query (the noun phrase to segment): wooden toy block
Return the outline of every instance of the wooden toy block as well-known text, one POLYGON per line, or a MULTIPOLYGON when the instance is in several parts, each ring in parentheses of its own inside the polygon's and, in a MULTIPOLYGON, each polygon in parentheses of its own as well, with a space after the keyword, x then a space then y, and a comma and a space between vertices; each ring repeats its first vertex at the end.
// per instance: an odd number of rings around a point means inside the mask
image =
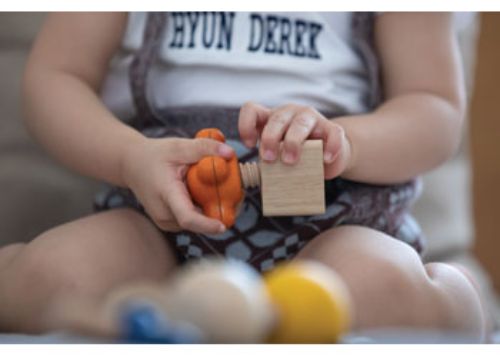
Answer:
POLYGON ((264 216, 286 216, 323 214, 325 210, 324 174, 323 163, 323 142, 320 140, 309 140, 304 143, 300 160, 296 165, 288 165, 283 163, 279 160, 273 163, 267 163, 262 161, 259 163, 261 180, 262 204, 264 216))

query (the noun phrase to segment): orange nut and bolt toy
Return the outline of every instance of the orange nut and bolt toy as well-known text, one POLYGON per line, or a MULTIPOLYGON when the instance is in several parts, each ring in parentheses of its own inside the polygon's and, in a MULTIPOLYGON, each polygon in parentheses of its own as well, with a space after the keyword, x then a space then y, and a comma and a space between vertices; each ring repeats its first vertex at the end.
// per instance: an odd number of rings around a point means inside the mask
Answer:
MULTIPOLYGON (((188 169, 187 176, 187 187, 194 202, 201 207, 205 215, 211 218, 220 220, 226 227, 230 227, 234 224, 239 204, 242 200, 244 195, 241 180, 237 157, 235 154, 232 158, 226 159, 216 156, 206 156, 188 169)), ((195 138, 208 138, 222 142, 225 142, 225 138, 220 130, 212 128, 200 130, 196 135, 195 138)))

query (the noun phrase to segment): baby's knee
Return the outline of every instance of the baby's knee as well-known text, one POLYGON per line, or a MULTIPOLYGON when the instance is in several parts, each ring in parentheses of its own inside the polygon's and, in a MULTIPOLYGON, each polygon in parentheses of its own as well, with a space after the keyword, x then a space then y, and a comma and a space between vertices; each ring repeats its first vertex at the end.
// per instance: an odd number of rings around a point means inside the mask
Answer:
POLYGON ((471 337, 480 340, 484 339, 486 331, 486 317, 480 295, 476 287, 466 274, 452 265, 443 263, 430 263, 425 265, 427 276, 434 291, 437 297, 438 304, 443 318, 444 328, 459 330, 467 334, 471 337))
POLYGON ((95 294, 97 290, 95 281, 99 280, 91 270, 85 269, 81 261, 69 252, 42 244, 31 243, 26 245, 6 267, 0 271, 0 298, 2 305, 0 312, 0 330, 11 331, 22 331, 36 333, 44 330, 47 308, 51 308, 57 304, 61 296, 70 297, 83 294, 95 294))
POLYGON ((359 261, 359 266, 354 273, 349 273, 354 296, 357 300, 356 305, 359 310, 359 327, 366 328, 385 326, 389 327, 400 326, 409 326, 426 328, 437 325, 437 313, 433 301, 435 297, 434 288, 426 277, 426 272, 418 258, 409 252, 397 249, 397 251, 387 252, 383 255, 377 254, 366 256, 363 262, 359 261))
MULTIPOLYGON (((447 291, 448 285, 441 280, 451 279, 440 275, 444 268, 439 268, 437 276, 432 265, 424 266, 420 257, 411 247, 380 232, 366 229, 359 229, 355 227, 348 231, 347 226, 340 237, 341 241, 335 243, 335 247, 340 248, 341 253, 335 252, 336 260, 330 259, 332 267, 341 274, 352 291, 356 306, 360 310, 359 323, 361 327, 388 326, 411 326, 419 328, 461 328, 450 320, 450 307, 443 291, 447 291)), ((470 290, 468 286, 463 286, 455 294, 469 294, 470 290)), ((444 275, 451 275, 456 278, 455 270, 444 275)), ((454 279, 458 282, 464 283, 461 279, 454 279)), ((331 236, 339 239, 339 234, 331 236)), ((470 305, 473 301, 464 301, 470 305)))
POLYGON ((90 292, 95 291, 95 286, 103 272, 100 274, 94 269, 91 261, 85 261, 80 257, 77 249, 73 250, 68 249, 68 244, 59 247, 36 240, 24 247, 10 264, 4 272, 7 281, 12 291, 25 294, 31 292, 34 297, 49 295, 53 292, 73 294, 85 291, 90 292))
POLYGON ((485 325, 481 302, 478 293, 474 287, 462 272, 450 265, 442 263, 435 263, 423 265, 419 260, 413 259, 412 254, 407 254, 406 259, 389 259, 372 263, 377 272, 379 289, 385 292, 386 306, 392 317, 392 325, 408 325, 425 329, 429 328, 458 333, 469 339, 478 341, 483 338, 485 325))

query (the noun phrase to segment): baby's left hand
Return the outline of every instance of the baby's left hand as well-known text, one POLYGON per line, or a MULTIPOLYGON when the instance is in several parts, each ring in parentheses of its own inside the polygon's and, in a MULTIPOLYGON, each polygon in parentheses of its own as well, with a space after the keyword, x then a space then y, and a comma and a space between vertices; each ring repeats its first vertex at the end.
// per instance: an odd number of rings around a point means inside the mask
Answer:
POLYGON ((267 108, 256 103, 248 102, 241 108, 239 116, 239 131, 242 141, 249 147, 254 147, 260 137, 260 155, 263 161, 274 162, 277 158, 280 143, 283 142, 283 149, 281 153, 281 159, 284 163, 292 165, 299 161, 303 142, 308 139, 323 139, 323 157, 326 180, 339 176, 350 166, 352 153, 351 145, 342 127, 322 115, 312 107, 290 104, 273 109, 267 108))

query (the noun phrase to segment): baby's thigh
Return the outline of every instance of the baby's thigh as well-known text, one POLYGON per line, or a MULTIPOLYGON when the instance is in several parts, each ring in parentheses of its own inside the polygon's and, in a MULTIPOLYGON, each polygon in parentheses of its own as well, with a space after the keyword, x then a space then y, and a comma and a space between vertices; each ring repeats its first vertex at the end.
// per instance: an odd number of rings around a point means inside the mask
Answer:
POLYGON ((37 237, 23 248, 1 273, 13 277, 30 277, 27 281, 36 279, 40 285, 80 290, 86 293, 100 293, 114 285, 136 279, 161 279, 175 266, 175 259, 163 235, 142 215, 130 209, 117 209, 102 213, 94 214, 54 228, 37 237))
POLYGON ((28 244, 16 247, 14 254, 8 252, 3 256, 7 260, 0 270, 0 330, 38 333, 46 329, 47 318, 51 317, 52 308, 58 306, 60 302, 76 299, 100 299, 115 287, 136 281, 158 280, 164 278, 175 265, 175 259, 163 236, 150 221, 140 214, 130 209, 116 209, 86 217, 54 228, 40 235, 28 244))
POLYGON ((403 268, 407 266, 414 269, 424 269, 421 259, 417 252, 407 244, 396 239, 382 232, 367 227, 351 225, 346 225, 333 228, 323 232, 310 241, 301 251, 298 255, 299 258, 311 258, 319 260, 328 265, 341 272, 345 270, 351 272, 358 272, 362 275, 369 273, 367 269, 371 264, 397 266, 403 268))
POLYGON ((312 240, 298 255, 297 259, 310 259, 322 262, 335 270, 344 279, 351 293, 356 313, 355 327, 364 327, 387 324, 392 325, 407 319, 412 305, 418 311, 417 305, 426 304, 427 296, 421 293, 427 290, 430 281, 420 257, 412 247, 381 232, 369 228, 358 226, 341 226, 322 233, 312 240))

